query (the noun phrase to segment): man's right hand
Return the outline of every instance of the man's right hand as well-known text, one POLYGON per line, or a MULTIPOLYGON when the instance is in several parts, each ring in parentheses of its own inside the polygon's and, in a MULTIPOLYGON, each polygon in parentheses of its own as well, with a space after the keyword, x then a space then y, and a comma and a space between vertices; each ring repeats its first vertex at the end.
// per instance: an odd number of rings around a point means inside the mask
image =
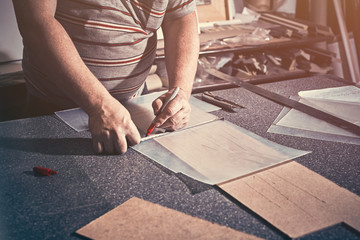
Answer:
POLYGON ((15 10, 19 28, 28 56, 32 56, 30 60, 33 66, 41 70, 43 75, 47 77, 47 81, 56 87, 60 95, 67 95, 74 103, 82 108, 89 116, 89 125, 93 140, 94 148, 96 152, 109 154, 126 152, 128 144, 133 145, 137 144, 140 140, 140 136, 128 112, 117 100, 113 98, 102 84, 84 63, 67 32, 54 16, 56 11, 57 0, 44 0, 40 1, 24 0, 13 0, 15 10))
POLYGON ((131 119, 130 115, 126 108, 119 103, 116 99, 112 99, 107 102, 103 104, 102 108, 94 111, 89 114, 89 126, 91 133, 94 150, 98 153, 112 154, 117 153, 119 154, 127 152, 128 145, 132 146, 138 144, 140 141, 140 135, 135 125, 131 119))

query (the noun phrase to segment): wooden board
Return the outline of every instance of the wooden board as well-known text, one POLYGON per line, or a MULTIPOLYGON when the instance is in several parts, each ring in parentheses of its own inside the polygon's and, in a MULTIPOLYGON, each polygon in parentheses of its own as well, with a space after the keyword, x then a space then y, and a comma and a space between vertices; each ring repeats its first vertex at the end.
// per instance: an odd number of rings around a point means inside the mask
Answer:
POLYGON ((244 239, 255 240, 260 238, 244 233, 197 218, 185 214, 144 200, 139 199, 134 197, 121 205, 76 231, 79 234, 92 239, 169 239, 210 239, 244 239))
POLYGON ((360 232, 360 198, 355 194, 339 186, 325 178, 303 166, 295 162, 290 162, 237 180, 235 180, 224 184, 220 184, 219 187, 283 232, 293 239, 322 229, 343 222, 360 232))

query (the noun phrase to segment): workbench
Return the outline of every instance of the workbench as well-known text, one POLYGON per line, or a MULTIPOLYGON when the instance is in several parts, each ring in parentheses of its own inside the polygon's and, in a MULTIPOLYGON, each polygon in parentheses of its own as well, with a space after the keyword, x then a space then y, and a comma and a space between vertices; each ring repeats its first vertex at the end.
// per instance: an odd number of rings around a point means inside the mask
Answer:
MULTIPOLYGON (((266 239, 283 239, 287 237, 258 216, 223 192, 217 187, 204 184, 193 180, 180 173, 174 173, 130 148, 125 155, 95 155, 92 149, 89 131, 77 133, 54 115, 0 122, 0 239, 80 239, 74 232, 88 223, 135 196, 200 218, 266 239), (32 170, 33 166, 42 166, 57 170, 59 174, 46 177, 35 176, 32 170)), ((360 195, 360 146, 267 133, 268 128, 284 107, 240 88, 233 88, 215 92, 216 94, 244 106, 239 112, 233 113, 217 110, 214 114, 270 140, 280 144, 302 150, 312 152, 294 160, 355 194, 360 195)), ((262 84, 258 86, 286 96, 295 95, 301 90, 340 86, 345 85, 330 75, 320 75, 298 79, 262 84)), ((300 239, 359 239, 360 235, 339 224, 303 237, 300 239)))

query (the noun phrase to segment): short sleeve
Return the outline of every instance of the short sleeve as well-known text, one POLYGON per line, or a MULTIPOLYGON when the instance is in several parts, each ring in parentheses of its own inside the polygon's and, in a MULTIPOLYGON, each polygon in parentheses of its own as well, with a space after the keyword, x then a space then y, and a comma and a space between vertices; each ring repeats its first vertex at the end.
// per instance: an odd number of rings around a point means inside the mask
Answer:
POLYGON ((196 1, 194 0, 169 0, 168 5, 165 16, 164 21, 167 21, 182 17, 186 15, 195 11, 196 9, 196 1))

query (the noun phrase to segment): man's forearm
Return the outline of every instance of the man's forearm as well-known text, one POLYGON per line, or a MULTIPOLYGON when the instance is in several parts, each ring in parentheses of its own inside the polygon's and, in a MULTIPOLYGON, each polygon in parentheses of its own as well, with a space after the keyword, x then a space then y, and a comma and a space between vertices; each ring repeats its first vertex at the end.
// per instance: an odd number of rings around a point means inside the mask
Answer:
POLYGON ((166 67, 168 75, 170 91, 156 99, 153 103, 154 112, 157 116, 154 121, 155 126, 171 130, 175 130, 184 127, 190 119, 191 105, 190 107, 189 101, 196 72, 199 49, 199 37, 197 31, 197 20, 194 12, 183 17, 170 21, 165 22, 162 26, 164 34, 166 67), (164 110, 160 112, 160 109, 172 93, 174 87, 180 87, 181 89, 176 97, 166 106, 164 110))
POLYGON ((191 13, 181 18, 166 22, 162 26, 164 34, 165 46, 165 52, 166 66, 169 79, 169 89, 178 86, 184 90, 189 98, 191 93, 193 82, 195 76, 199 51, 199 38, 197 29, 197 19, 195 13, 191 13))
POLYGON ((35 1, 19 1, 13 0, 18 22, 19 28, 26 46, 28 54, 31 58, 33 65, 40 69, 48 76, 48 80, 52 82, 64 94, 65 94, 88 113, 101 107, 103 101, 111 96, 103 86, 91 72, 83 62, 69 36, 61 25, 54 17, 56 5, 56 1, 39 2, 35 1))
POLYGON ((140 135, 127 110, 114 98, 110 94, 106 89, 87 67, 82 60, 68 34, 59 22, 54 18, 57 0, 13 0, 19 28, 20 32, 23 37, 27 55, 30 59, 32 65, 41 70, 42 73, 46 75, 48 81, 55 85, 62 94, 65 94, 88 113, 89 117, 89 126, 92 137, 94 150, 98 153, 125 153, 127 149, 128 145, 134 145, 140 142, 140 135))

